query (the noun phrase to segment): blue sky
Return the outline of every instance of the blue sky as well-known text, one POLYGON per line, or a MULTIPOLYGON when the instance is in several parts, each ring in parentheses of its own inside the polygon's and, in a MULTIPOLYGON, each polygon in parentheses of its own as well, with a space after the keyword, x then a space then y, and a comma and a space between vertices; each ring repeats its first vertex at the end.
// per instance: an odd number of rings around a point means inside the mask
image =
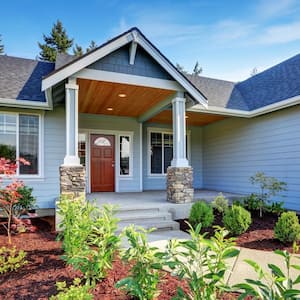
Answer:
POLYGON ((37 42, 42 40, 42 33, 48 34, 57 18, 62 21, 70 37, 74 38, 75 42, 86 47, 92 39, 99 44, 136 25, 173 63, 178 63, 188 70, 192 69, 197 60, 203 68, 203 76, 218 78, 237 81, 247 78, 254 67, 261 71, 294 55, 300 53, 300 0, 254 0, 248 1, 236 0, 174 0, 166 1, 150 0, 146 1, 120 0, 59 1, 55 0, 48 1, 49 5, 45 5, 46 1, 26 0, 2 1, 1 2, 0 19, 0 30, 7 55, 35 58, 39 52, 37 42))

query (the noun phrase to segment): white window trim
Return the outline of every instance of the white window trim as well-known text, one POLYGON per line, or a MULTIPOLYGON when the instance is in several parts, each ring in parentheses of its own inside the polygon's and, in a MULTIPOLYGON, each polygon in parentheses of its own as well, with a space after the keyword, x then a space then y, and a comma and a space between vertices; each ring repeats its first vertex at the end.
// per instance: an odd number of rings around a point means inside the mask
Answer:
POLYGON ((32 179, 44 179, 44 158, 43 154, 44 144, 44 112, 40 113, 31 113, 19 111, 18 112, 4 111, 0 111, 0 113, 5 114, 15 115, 16 117, 16 152, 17 160, 19 157, 19 116, 21 115, 38 116, 39 118, 39 139, 38 160, 38 174, 32 174, 34 175, 26 174, 19 174, 19 167, 17 170, 16 175, 12 176, 12 178, 31 180, 32 179))
POLYGON ((115 192, 119 192, 120 181, 133 180, 134 175, 133 172, 134 168, 133 153, 133 144, 134 132, 130 131, 117 131, 111 130, 91 129, 87 129, 79 128, 78 133, 85 134, 87 135, 86 144, 86 165, 87 193, 91 193, 91 172, 90 174, 91 166, 90 167, 91 160, 90 155, 91 135, 94 134, 113 135, 115 138, 115 192), (130 163, 129 170, 129 175, 120 175, 120 145, 119 141, 121 136, 130 136, 130 150, 129 165, 130 163))
MULTIPOLYGON (((155 173, 151 173, 151 133, 172 134, 174 135, 173 130, 170 128, 164 128, 148 127, 147 130, 147 176, 153 178, 162 177, 166 177, 167 173, 161 173, 159 174, 155 173)), ((186 132, 187 140, 187 158, 190 164, 191 160, 191 130, 187 130, 186 132)))

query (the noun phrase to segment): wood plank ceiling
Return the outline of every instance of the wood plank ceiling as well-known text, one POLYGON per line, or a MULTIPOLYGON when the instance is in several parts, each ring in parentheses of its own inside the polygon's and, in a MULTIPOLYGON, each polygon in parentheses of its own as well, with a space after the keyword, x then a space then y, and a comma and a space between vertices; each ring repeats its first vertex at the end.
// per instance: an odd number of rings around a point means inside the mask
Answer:
MULTIPOLYGON (((150 108, 174 93, 174 91, 170 90, 132 85, 117 83, 90 80, 82 79, 78 79, 79 89, 79 103, 78 108, 80 113, 102 114, 107 115, 120 116, 137 117, 149 110, 150 108)), ((187 111, 186 114, 187 125, 202 126, 225 118, 224 116, 187 111)), ((172 124, 172 111, 168 109, 159 113, 148 121, 154 123, 165 123, 172 124)))
POLYGON ((101 114, 121 116, 137 117, 147 111, 153 106, 174 93, 174 91, 162 89, 139 86, 116 83, 81 79, 78 79, 79 89, 79 113, 86 113, 101 114))

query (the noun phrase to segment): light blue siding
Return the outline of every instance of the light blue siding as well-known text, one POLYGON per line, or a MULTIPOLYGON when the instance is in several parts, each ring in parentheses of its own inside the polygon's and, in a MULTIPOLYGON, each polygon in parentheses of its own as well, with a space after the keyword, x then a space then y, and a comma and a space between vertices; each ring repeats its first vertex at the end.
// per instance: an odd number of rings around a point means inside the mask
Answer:
MULTIPOLYGON (((119 180, 119 192, 140 191, 140 176, 141 178, 140 169, 140 125, 135 118, 121 117, 117 117, 104 115, 84 114, 79 114, 79 128, 89 130, 91 134, 95 130, 94 132, 105 131, 111 131, 114 133, 133 132, 133 171, 132 177, 126 178, 119 177, 114 180, 119 180)), ((117 139, 115 142, 118 143, 117 139)))
POLYGON ((33 188, 33 193, 36 197, 39 208, 55 208, 55 201, 59 195, 60 191, 59 178, 59 167, 63 162, 65 154, 65 113, 63 108, 57 108, 53 111, 46 111, 44 117, 44 147, 43 151, 44 159, 43 157, 44 169, 44 178, 38 179, 28 179, 24 180, 25 184, 33 188))
POLYGON ((249 177, 259 171, 264 171, 268 176, 273 176, 288 183, 288 191, 284 193, 284 200, 287 208, 299 210, 300 196, 300 106, 287 109, 255 118, 251 119, 246 119, 232 118, 205 126, 203 130, 203 182, 204 188, 230 192, 245 193, 249 193, 256 190, 249 182, 249 177))
MULTIPOLYGON (((166 175, 150 175, 149 154, 148 134, 149 128, 162 129, 172 130, 172 125, 162 124, 145 123, 143 126, 143 190, 161 190, 166 189, 166 175)), ((189 150, 190 154, 191 164, 194 169, 194 188, 201 188, 203 183, 202 172, 202 127, 191 127, 186 130, 190 131, 189 150)))
POLYGON ((130 45, 129 44, 113 52, 87 67, 90 68, 100 70, 141 76, 157 78, 162 79, 172 80, 172 77, 141 47, 137 46, 136 56, 135 59, 135 63, 132 65, 129 64, 129 49, 130 45))

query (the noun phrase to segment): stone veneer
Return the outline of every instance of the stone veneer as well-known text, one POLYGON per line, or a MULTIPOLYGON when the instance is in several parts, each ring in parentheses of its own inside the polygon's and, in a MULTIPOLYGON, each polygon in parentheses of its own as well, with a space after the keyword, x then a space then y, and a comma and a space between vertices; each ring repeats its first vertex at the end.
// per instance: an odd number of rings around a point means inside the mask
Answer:
POLYGON ((194 197, 193 180, 193 167, 168 167, 167 172, 167 201, 174 203, 185 203, 192 202, 194 197))
POLYGON ((85 173, 85 167, 83 166, 65 166, 61 165, 59 170, 60 172, 60 193, 63 194, 68 194, 73 196, 74 197, 78 197, 84 195, 85 195, 86 184, 85 173))

